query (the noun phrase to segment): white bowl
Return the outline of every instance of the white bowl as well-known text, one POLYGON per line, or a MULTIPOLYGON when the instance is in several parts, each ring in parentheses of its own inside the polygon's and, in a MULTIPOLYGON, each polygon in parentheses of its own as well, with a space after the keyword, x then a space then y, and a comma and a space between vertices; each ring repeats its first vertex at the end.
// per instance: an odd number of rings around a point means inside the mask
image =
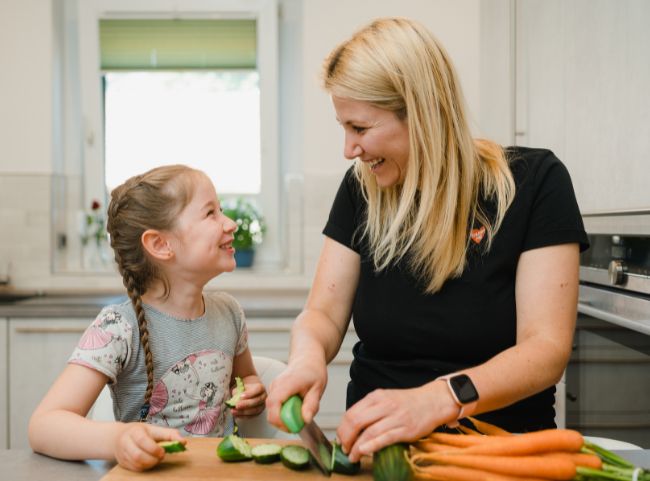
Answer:
POLYGON ((639 446, 623 441, 607 438, 588 436, 584 436, 584 439, 605 449, 612 450, 625 450, 644 449, 639 446))

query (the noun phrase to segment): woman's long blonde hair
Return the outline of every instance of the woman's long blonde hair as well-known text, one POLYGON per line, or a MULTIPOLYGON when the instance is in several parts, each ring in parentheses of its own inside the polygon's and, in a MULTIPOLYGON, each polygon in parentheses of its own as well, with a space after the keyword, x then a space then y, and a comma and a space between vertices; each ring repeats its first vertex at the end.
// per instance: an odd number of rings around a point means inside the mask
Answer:
POLYGON ((488 250, 514 196, 515 184, 502 147, 491 141, 473 139, 466 119, 464 101, 457 75, 447 53, 428 30, 418 23, 404 18, 387 18, 374 21, 337 47, 326 60, 324 66, 324 87, 333 96, 367 102, 377 107, 391 111, 407 122, 409 137, 409 159, 403 184, 380 190, 369 168, 357 160, 355 170, 368 204, 368 215, 362 233, 368 240, 376 271, 380 270, 407 256, 411 270, 426 284, 426 292, 433 293, 439 290, 447 279, 460 276, 465 267, 470 231, 475 225, 485 226, 487 238, 485 246, 488 250), (480 199, 487 199, 494 203, 497 211, 490 217, 481 207, 480 199))

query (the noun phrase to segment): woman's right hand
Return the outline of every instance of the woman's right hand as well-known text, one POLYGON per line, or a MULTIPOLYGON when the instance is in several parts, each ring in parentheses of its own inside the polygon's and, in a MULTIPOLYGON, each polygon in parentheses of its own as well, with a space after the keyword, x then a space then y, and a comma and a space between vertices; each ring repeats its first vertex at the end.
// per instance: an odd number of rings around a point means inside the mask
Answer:
POLYGON ((133 422, 125 425, 125 427, 116 439, 115 452, 115 458, 120 466, 133 471, 144 471, 153 467, 159 463, 165 456, 165 450, 157 443, 160 441, 180 441, 183 445, 187 441, 174 429, 156 426, 141 422, 133 422))
POLYGON ((280 418, 280 410, 283 403, 294 394, 298 394, 303 399, 302 410, 302 418, 308 424, 319 410, 319 403, 327 383, 327 366, 325 360, 306 357, 291 359, 288 367, 272 381, 269 387, 268 397, 266 402, 267 414, 267 419, 269 423, 284 431, 288 430, 280 418))

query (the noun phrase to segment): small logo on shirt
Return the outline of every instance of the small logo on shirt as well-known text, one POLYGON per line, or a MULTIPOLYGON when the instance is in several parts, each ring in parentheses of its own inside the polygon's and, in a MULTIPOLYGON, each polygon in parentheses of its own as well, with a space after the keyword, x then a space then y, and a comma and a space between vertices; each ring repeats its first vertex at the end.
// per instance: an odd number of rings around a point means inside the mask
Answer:
POLYGON ((480 228, 471 230, 470 235, 472 241, 477 244, 480 244, 485 235, 486 231, 486 230, 485 226, 481 226, 480 228))

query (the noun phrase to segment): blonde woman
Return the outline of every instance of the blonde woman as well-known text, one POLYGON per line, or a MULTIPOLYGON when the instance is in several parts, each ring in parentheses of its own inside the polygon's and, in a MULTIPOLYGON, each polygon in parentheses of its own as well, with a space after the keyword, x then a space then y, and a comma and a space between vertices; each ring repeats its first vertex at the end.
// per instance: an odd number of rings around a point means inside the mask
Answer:
POLYGON ((293 328, 288 370, 272 384, 267 402, 269 421, 282 428, 278 408, 294 392, 304 397, 302 416, 309 422, 316 413, 327 382, 326 364, 336 356, 351 318, 361 341, 355 347, 347 394, 348 409, 336 433, 351 461, 398 441, 413 440, 473 414, 517 433, 554 426, 554 385, 560 379, 569 358, 577 306, 579 251, 589 245, 567 171, 550 150, 500 147, 493 142, 473 139, 467 124, 460 85, 448 55, 432 35, 418 23, 398 17, 374 21, 334 50, 324 64, 324 86, 332 99, 337 118, 345 132, 344 156, 354 162, 338 190, 324 233, 326 237, 309 298, 293 328))

